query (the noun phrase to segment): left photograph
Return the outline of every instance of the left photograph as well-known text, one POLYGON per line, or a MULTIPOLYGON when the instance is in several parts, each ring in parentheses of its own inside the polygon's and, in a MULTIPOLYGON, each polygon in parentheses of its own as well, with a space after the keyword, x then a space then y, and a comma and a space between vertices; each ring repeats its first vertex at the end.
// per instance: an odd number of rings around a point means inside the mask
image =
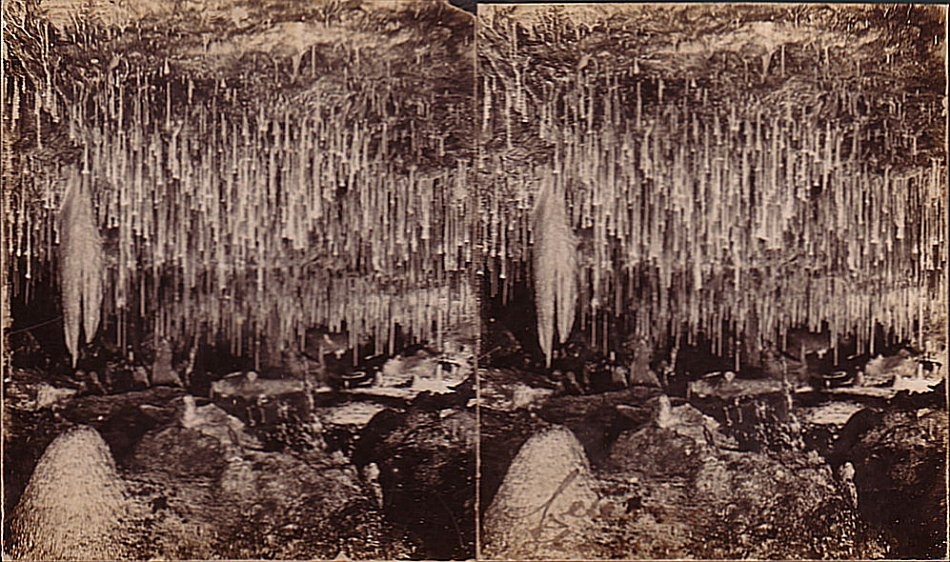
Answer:
POLYGON ((469 559, 475 556, 477 294, 471 264, 475 244, 474 15, 441 0, 202 1, 10 0, 3 5, 2 101, 3 289, 3 553, 5 559, 469 559))

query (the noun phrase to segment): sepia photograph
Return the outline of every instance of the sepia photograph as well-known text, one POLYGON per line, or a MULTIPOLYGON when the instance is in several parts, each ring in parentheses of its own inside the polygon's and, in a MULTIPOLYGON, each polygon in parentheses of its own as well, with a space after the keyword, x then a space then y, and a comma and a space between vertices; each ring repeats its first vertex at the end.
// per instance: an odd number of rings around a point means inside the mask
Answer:
POLYGON ((3 142, 6 367, 4 373, 4 559, 467 559, 475 556, 475 439, 474 364, 478 312, 471 268, 474 244, 474 16, 444 1, 185 1, 13 0, 4 3, 3 142))
POLYGON ((947 557, 947 206, 946 8, 933 6, 759 4, 651 4, 479 5, 477 8, 481 310, 480 393, 480 555, 487 559, 926 559, 947 557))
POLYGON ((0 300, 2 368, 2 556, 4 560, 772 560, 948 559, 948 157, 947 6, 927 4, 484 2, 466 0, 5 0, 2 7, 0 300))

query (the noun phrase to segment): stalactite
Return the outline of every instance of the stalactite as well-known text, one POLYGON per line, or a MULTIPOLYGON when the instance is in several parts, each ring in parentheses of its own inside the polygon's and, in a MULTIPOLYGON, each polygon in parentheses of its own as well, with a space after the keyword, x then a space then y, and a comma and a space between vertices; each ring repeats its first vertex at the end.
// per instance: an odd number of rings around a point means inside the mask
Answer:
POLYGON ((555 178, 549 177, 539 196, 534 224, 535 242, 533 251, 534 259, 534 284, 538 321, 538 337, 548 365, 550 365, 555 342, 564 343, 570 335, 574 323, 577 295, 576 240, 568 220, 564 205, 563 192, 555 178))
POLYGON ((79 359, 80 329, 83 335, 82 342, 89 343, 95 337, 100 321, 104 282, 102 269, 104 260, 101 237, 94 217, 87 179, 74 176, 68 189, 61 213, 62 227, 62 238, 60 262, 63 310, 66 342, 74 367, 79 359))
MULTIPOLYGON (((602 308, 608 302, 617 315, 634 315, 632 331, 662 343, 667 325, 683 326, 689 338, 704 332, 722 352, 741 359, 731 332, 747 332, 748 340, 781 345, 789 329, 806 323, 817 331, 827 322, 834 338, 851 332, 860 348, 869 348, 876 323, 919 340, 921 319, 943 305, 939 278, 946 269, 944 228, 924 226, 939 223, 941 205, 921 198, 948 170, 942 157, 925 166, 902 163, 900 156, 920 154, 919 133, 906 127, 910 103, 897 94, 881 101, 893 116, 876 125, 852 108, 877 85, 866 77, 856 91, 821 78, 818 87, 838 92, 838 108, 805 96, 787 98, 778 106, 745 91, 730 94, 729 103, 711 103, 715 90, 697 85, 698 106, 690 104, 692 83, 680 95, 666 79, 641 71, 635 58, 633 72, 588 63, 581 71, 565 67, 565 80, 544 85, 547 104, 538 103, 539 126, 530 131, 550 146, 550 159, 536 158, 527 174, 514 173, 510 162, 495 155, 487 160, 489 177, 505 178, 501 188, 486 187, 486 244, 498 265, 488 266, 488 286, 495 286, 499 272, 517 271, 526 249, 536 246, 540 227, 522 203, 539 197, 539 186, 554 176, 562 186, 572 228, 583 234, 586 251, 578 257, 580 321, 595 346, 603 341, 602 308), (865 144, 883 148, 882 161, 901 163, 881 172, 867 165, 865 144), (619 72, 632 78, 621 92, 614 91, 612 76, 619 72), (527 235, 515 237, 496 227, 513 222, 527 235), (828 110, 851 115, 850 121, 827 117, 828 110), (656 83, 655 97, 648 95, 644 85, 656 83), (912 274, 925 268, 938 274, 931 276, 912 274)), ((494 107, 485 122, 485 136, 506 139, 507 155, 518 158, 511 148, 531 145, 535 140, 494 125, 493 118, 504 124, 504 114, 494 107)), ((502 66, 485 79, 487 84, 500 75, 494 94, 498 100, 515 93, 502 66)), ((783 78, 795 73, 789 69, 791 45, 778 45, 778 73, 783 78)), ((829 49, 819 48, 822 67, 832 62, 829 49)), ((943 185, 931 189, 945 196, 943 185)))
MULTIPOLYGON (((266 333, 268 346, 301 341, 303 330, 318 326, 348 331, 355 342, 367 336, 394 334, 396 323, 403 334, 419 339, 439 336, 449 323, 472 318, 474 299, 465 277, 474 239, 462 225, 473 215, 466 159, 441 162, 449 153, 442 112, 464 119, 465 101, 431 94, 406 114, 395 94, 407 88, 391 75, 381 82, 346 77, 351 97, 322 104, 307 118, 298 119, 293 104, 277 103, 246 111, 234 103, 234 89, 218 81, 210 94, 201 94, 194 78, 179 78, 169 63, 161 60, 157 69, 136 71, 125 81, 106 80, 97 90, 78 86, 79 97, 64 102, 70 137, 83 149, 81 162, 23 177, 51 178, 48 203, 18 212, 14 251, 28 253, 27 275, 36 259, 45 261, 57 242, 63 255, 85 237, 67 230, 58 242, 59 230, 51 226, 66 177, 68 185, 98 186, 98 213, 80 213, 76 204, 64 205, 63 218, 80 216, 117 233, 115 259, 98 265, 112 287, 105 306, 115 317, 119 347, 126 346, 128 319, 155 318, 155 333, 182 342, 199 332, 205 338, 225 337, 238 350, 259 356, 261 336, 266 333), (406 140, 420 165, 405 166, 396 158, 406 140), (438 312, 412 313, 416 305, 438 312), (187 92, 187 100, 174 96, 175 91, 187 92)), ((92 338, 99 316, 93 291, 83 300, 81 291, 94 283, 83 284, 72 283, 63 289, 82 296, 66 298, 69 351, 76 359, 80 326, 85 321, 86 338, 92 338)), ((36 100, 38 123, 48 109, 38 104, 44 95, 23 95, 33 84, 14 88, 15 105, 36 100)), ((76 258, 64 262, 75 270, 76 258)))
MULTIPOLYGON (((8 123, 46 146, 50 121, 61 117, 84 156, 79 164, 24 173, 10 234, 10 251, 26 257, 26 288, 62 238, 55 222, 65 191, 85 171, 85 190, 94 186, 100 205, 92 223, 117 231, 117 261, 107 269, 114 297, 107 302, 123 327, 132 314, 157 315, 159 330, 173 337, 193 318, 207 319, 209 329, 254 352, 253 338, 265 331, 279 341, 298 341, 303 327, 321 325, 384 337, 396 324, 421 338, 448 321, 408 307, 411 299, 435 305, 470 291, 462 281, 476 241, 487 250, 477 263, 491 290, 507 296, 516 277, 525 275, 541 230, 530 212, 540 184, 552 181, 561 189, 568 229, 590 237, 590 251, 577 254, 577 266, 587 283, 577 285, 578 319, 603 343, 605 307, 630 316, 634 331, 659 342, 667 325, 684 326, 689 337, 701 331, 729 350, 725 324, 754 331, 761 341, 780 340, 793 324, 832 322, 834 331, 856 331, 860 346, 870 347, 876 322, 919 338, 921 319, 945 304, 946 240, 945 159, 914 164, 927 153, 922 136, 904 122, 919 110, 913 97, 887 94, 877 101, 889 114, 878 123, 855 115, 880 84, 858 66, 856 88, 817 82, 830 101, 790 98, 776 106, 742 91, 720 105, 716 84, 679 82, 634 59, 631 71, 595 61, 563 81, 534 82, 526 62, 537 42, 586 37, 584 26, 563 27, 552 19, 518 39, 515 22, 501 30, 504 51, 514 66, 483 73, 482 135, 511 154, 539 139, 551 156, 521 168, 495 154, 486 154, 486 212, 478 214, 477 237, 466 225, 476 213, 465 193, 471 163, 422 165, 411 171, 394 160, 407 149, 413 161, 450 154, 435 99, 399 99, 406 85, 390 70, 376 82, 345 76, 350 101, 323 101, 302 120, 284 100, 249 112, 237 108, 233 86, 217 81, 209 95, 165 60, 122 79, 73 86, 74 98, 58 100, 45 69, 35 85, 29 77, 12 77, 8 123), (860 158, 863 152, 880 147, 890 169, 878 172, 860 158), (42 203, 28 208, 25 189, 44 193, 42 203), (832 120, 821 112, 831 109, 851 116, 832 120), (144 285, 152 288, 157 298, 142 298, 144 285), (902 303, 919 303, 924 309, 902 310, 902 303), (769 281, 755 285, 754 271, 769 281)), ((779 75, 795 76, 801 47, 779 45, 779 75)), ((70 31, 79 43, 95 45, 97 31, 83 22, 70 31)), ((831 51, 816 45, 821 75, 828 72, 831 51)), ((316 52, 310 48, 310 73, 315 74, 316 52)), ((452 105, 461 115, 470 110, 464 103, 452 105)))

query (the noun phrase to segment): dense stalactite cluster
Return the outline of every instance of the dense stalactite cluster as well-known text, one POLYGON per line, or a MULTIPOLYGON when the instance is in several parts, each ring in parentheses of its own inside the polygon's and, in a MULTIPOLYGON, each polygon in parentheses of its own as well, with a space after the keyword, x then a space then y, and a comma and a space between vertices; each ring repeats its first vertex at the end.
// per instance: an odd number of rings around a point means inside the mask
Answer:
MULTIPOLYGON (((262 342, 278 348, 301 342, 308 327, 347 332, 352 344, 373 337, 378 348, 392 347, 397 328, 420 339, 438 339, 445 327, 474 313, 467 276, 472 244, 469 152, 456 149, 465 133, 456 127, 467 120, 471 101, 444 87, 416 89, 418 80, 355 49, 335 53, 350 64, 330 82, 320 79, 315 46, 297 56, 292 87, 273 92, 274 99, 249 102, 250 89, 230 86, 225 78, 193 77, 184 69, 195 62, 146 59, 134 65, 126 52, 118 52, 111 61, 78 72, 87 79, 56 80, 49 52, 84 45, 86 52, 106 51, 115 33, 78 23, 59 31, 46 24, 38 48, 20 50, 40 58, 21 67, 46 71, 9 73, 4 79, 5 128, 22 139, 7 231, 15 290, 28 293, 34 274, 67 250, 59 220, 65 194, 90 198, 109 258, 104 315, 116 322, 120 350, 127 344, 124 323, 130 317, 154 319, 154 335, 188 343, 196 336, 225 338, 239 355, 257 351, 262 342), (375 71, 382 67, 383 76, 359 74, 361 57, 375 71), (309 54, 311 69, 297 69, 304 54, 309 54), (300 84, 302 72, 313 82, 300 84), (44 145, 55 155, 44 157, 44 145)), ((64 308, 71 308, 70 296, 64 293, 64 308)))
MULTIPOLYGON (((801 41, 801 29, 774 30, 766 48, 756 43, 702 54, 708 67, 698 74, 695 53, 681 43, 663 60, 635 48, 644 39, 622 29, 623 17, 570 18, 557 9, 532 8, 520 13, 502 7, 484 12, 479 28, 481 135, 485 146, 483 196, 484 261, 491 294, 506 293, 523 272, 539 236, 529 214, 539 194, 552 186, 565 194, 572 227, 581 237, 580 322, 592 343, 607 347, 606 328, 611 314, 623 318, 634 333, 659 343, 683 330, 691 337, 704 332, 720 354, 732 355, 744 340, 782 346, 788 329, 804 325, 818 332, 826 322, 833 337, 853 334, 862 351, 872 347, 876 322, 894 331, 899 338, 916 340, 924 324, 946 307, 946 158, 939 132, 943 130, 942 81, 922 85, 910 71, 918 61, 910 59, 900 66, 861 70, 861 58, 833 57, 821 40, 801 41), (629 50, 587 48, 605 37, 630 38, 629 50)), ((856 45, 864 36, 835 31, 856 45)), ((738 22, 741 31, 766 23, 738 22)), ((712 31, 704 42, 717 44, 712 31)))
MULTIPOLYGON (((658 344, 670 336, 706 334, 719 353, 729 354, 745 343, 782 345, 790 327, 828 328, 833 336, 851 334, 866 351, 879 324, 900 338, 916 339, 946 302, 945 102, 940 78, 927 81, 942 43, 938 13, 921 8, 746 7, 726 17, 720 9, 584 7, 485 8, 479 28, 478 103, 462 68, 469 42, 454 43, 437 8, 413 8, 411 25, 430 28, 436 48, 423 52, 374 11, 330 3, 281 22, 254 24, 251 16, 216 16, 176 35, 160 23, 171 13, 126 14, 110 24, 98 18, 51 22, 30 11, 33 0, 8 7, 3 95, 6 244, 14 293, 25 295, 64 259, 62 212, 66 193, 82 193, 94 205, 106 266, 103 318, 124 345, 126 318, 153 319, 156 335, 191 342, 196 334, 225 336, 241 353, 256 349, 263 336, 277 348, 300 340, 308 327, 350 331, 351 343, 372 335, 378 344, 393 340, 396 324, 421 338, 435 337, 446 321, 473 314, 466 271, 474 264, 489 294, 505 297, 526 276, 567 293, 566 260, 545 268, 538 199, 543 186, 563 199, 569 229, 577 239, 577 325, 597 347, 608 347, 607 331, 619 325, 658 344), (470 162, 480 145, 478 175, 470 162), (429 305, 412 313, 417 297, 429 305)), ((554 310, 569 316, 574 305, 538 296, 542 340, 554 338, 554 310)), ((559 340, 565 339, 574 319, 557 318, 559 340)))

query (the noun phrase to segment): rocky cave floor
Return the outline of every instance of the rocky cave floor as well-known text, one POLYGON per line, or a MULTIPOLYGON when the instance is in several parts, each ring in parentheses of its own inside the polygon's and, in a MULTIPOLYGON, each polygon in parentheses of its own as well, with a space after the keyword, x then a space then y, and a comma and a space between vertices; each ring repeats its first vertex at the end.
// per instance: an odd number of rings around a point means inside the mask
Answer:
POLYGON ((480 502, 482 556, 493 558, 936 558, 945 557, 947 406, 943 365, 921 374, 922 357, 898 348, 866 364, 861 380, 800 386, 725 372, 662 376, 634 363, 622 377, 566 376, 534 366, 517 346, 483 357, 476 386, 470 341, 444 345, 455 353, 417 347, 382 362, 373 380, 311 389, 299 378, 271 374, 190 375, 185 386, 150 384, 154 378, 118 361, 98 375, 56 375, 17 356, 5 379, 4 446, 5 507, 13 516, 3 532, 14 552, 53 555, 70 546, 69 497, 83 498, 85 508, 100 514, 84 547, 105 557, 168 558, 246 558, 461 559, 475 556, 475 506, 480 502), (476 452, 481 455, 481 477, 476 501, 476 452))

